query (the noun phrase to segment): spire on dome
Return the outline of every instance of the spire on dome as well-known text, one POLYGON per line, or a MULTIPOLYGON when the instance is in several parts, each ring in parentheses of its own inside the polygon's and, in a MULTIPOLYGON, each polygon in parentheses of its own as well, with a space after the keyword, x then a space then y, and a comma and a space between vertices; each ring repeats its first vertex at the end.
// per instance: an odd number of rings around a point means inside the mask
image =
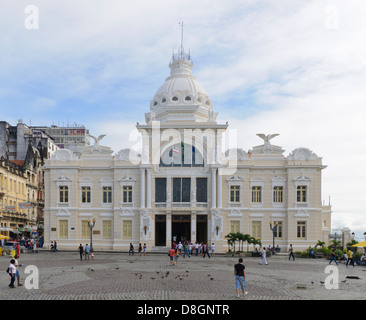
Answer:
POLYGON ((178 53, 174 53, 174 51, 173 51, 171 64, 172 62, 179 60, 187 60, 191 62, 192 62, 190 54, 190 50, 188 54, 186 53, 185 53, 183 45, 183 34, 184 28, 183 21, 178 24, 181 26, 181 42, 180 47, 178 51, 178 53))

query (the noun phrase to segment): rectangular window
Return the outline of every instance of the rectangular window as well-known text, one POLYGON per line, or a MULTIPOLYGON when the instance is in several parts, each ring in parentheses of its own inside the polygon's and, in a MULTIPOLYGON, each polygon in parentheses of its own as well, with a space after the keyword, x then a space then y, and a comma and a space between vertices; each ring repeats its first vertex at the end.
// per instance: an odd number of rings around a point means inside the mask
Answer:
POLYGON ((103 186, 102 190, 103 196, 103 203, 112 203, 112 187, 108 186, 103 186))
POLYGON ((81 186, 81 195, 82 203, 90 203, 91 201, 91 188, 87 186, 83 186, 82 188, 81 186))
POLYGON ((59 220, 59 238, 62 239, 68 239, 68 220, 59 220))
POLYGON ((173 178, 173 202, 190 202, 190 196, 191 178, 173 178))
POLYGON ((236 233, 240 232, 240 221, 230 221, 230 233, 236 233))
POLYGON ((103 236, 102 234, 103 239, 112 239, 112 221, 110 220, 104 220, 103 223, 103 236))
POLYGON ((59 202, 62 203, 68 203, 68 186, 60 186, 59 189, 59 202))
POLYGON ((84 239, 90 239, 90 228, 88 222, 89 221, 84 220, 82 221, 81 222, 81 238, 84 239))
POLYGON ((240 202, 240 186, 230 186, 230 202, 240 202))
POLYGON ((123 186, 123 202, 126 203, 132 203, 132 186, 123 186))
POLYGON ((261 239, 261 221, 253 221, 252 224, 252 236, 256 239, 261 239))
POLYGON ((261 203, 262 201, 262 187, 260 186, 252 186, 252 203, 261 203))
POLYGON ((305 240, 306 238, 306 222, 304 221, 298 221, 297 224, 297 237, 298 239, 302 239, 305 240))
POLYGON ((122 232, 122 238, 125 239, 132 239, 132 220, 125 220, 123 221, 122 232))
POLYGON ((282 239, 282 234, 283 226, 282 221, 275 221, 274 224, 275 226, 277 223, 277 227, 274 230, 274 237, 277 239, 282 239))
POLYGON ((273 202, 276 203, 283 203, 283 186, 274 186, 273 189, 273 202))
POLYGON ((297 202, 307 202, 307 186, 301 185, 302 186, 297 186, 297 202))
POLYGON ((166 178, 155 178, 155 202, 158 203, 162 202, 166 202, 166 178))
POLYGON ((207 202, 207 178, 196 178, 196 201, 199 202, 207 202))

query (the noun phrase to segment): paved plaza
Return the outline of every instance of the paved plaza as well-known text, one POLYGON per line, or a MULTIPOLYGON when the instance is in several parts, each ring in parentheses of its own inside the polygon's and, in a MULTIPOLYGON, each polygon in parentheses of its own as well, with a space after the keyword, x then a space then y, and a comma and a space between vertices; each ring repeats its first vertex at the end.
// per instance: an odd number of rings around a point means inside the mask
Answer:
POLYGON ((134 255, 130 257, 128 253, 104 252, 96 252, 93 260, 80 260, 76 247, 75 252, 61 252, 53 253, 45 250, 38 253, 22 253, 19 262, 25 264, 20 270, 23 285, 26 277, 35 273, 25 274, 25 267, 32 265, 37 267, 39 274, 39 289, 31 289, 21 286, 11 290, 8 286, 10 279, 5 272, 10 260, 9 256, 0 256, 0 266, 3 271, 0 275, 0 300, 198 300, 303 300, 365 300, 366 266, 346 267, 343 262, 330 272, 325 269, 330 261, 323 259, 298 259, 289 262, 286 255, 270 257, 267 265, 259 265, 260 258, 251 257, 243 258, 246 269, 246 288, 248 295, 237 298, 235 290, 234 265, 238 261, 238 257, 228 257, 220 254, 210 258, 195 257, 187 258, 180 257, 178 266, 170 266, 168 254, 149 253, 145 256, 134 255), (334 276, 338 271, 339 289, 327 289, 327 277, 334 276))

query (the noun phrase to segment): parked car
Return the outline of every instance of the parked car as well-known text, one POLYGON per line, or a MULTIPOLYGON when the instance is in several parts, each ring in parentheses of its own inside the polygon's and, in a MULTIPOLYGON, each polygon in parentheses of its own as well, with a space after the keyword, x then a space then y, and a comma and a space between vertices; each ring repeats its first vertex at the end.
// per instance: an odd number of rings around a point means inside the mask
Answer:
MULTIPOLYGON (((15 250, 16 246, 18 243, 19 242, 8 241, 10 242, 6 242, 3 247, 3 250, 8 250, 10 251, 15 250)), ((24 253, 23 252, 27 249, 26 248, 24 245, 20 244, 20 252, 24 253)))

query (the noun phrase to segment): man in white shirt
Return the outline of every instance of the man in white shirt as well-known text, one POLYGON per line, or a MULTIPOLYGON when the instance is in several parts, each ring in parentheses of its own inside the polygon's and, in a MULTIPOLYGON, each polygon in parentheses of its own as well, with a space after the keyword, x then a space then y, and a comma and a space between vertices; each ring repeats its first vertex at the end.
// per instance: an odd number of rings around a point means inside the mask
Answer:
POLYGON ((265 247, 263 247, 261 260, 260 260, 259 264, 261 265, 264 260, 265 264, 265 265, 269 265, 268 264, 266 257, 266 251, 265 247))
POLYGON ((216 255, 215 254, 215 246, 213 242, 211 246, 212 256, 216 255))
POLYGON ((9 267, 9 274, 11 278, 11 281, 9 285, 10 288, 15 288, 14 284, 15 280, 16 270, 15 264, 15 260, 13 259, 11 259, 9 267))

